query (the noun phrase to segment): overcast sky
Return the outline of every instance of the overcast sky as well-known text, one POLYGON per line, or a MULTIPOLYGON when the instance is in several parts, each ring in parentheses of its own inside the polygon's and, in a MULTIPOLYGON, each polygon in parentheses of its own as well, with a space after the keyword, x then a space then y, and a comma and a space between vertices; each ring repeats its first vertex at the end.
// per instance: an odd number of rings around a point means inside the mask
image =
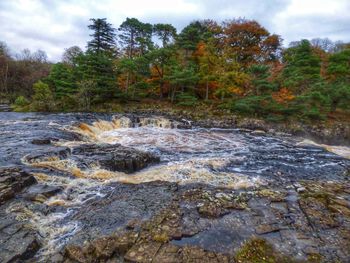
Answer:
POLYGON ((135 17, 143 22, 156 23, 171 23, 180 31, 185 25, 196 19, 210 18, 219 21, 236 17, 243 17, 256 20, 271 32, 282 36, 285 45, 292 41, 299 40, 303 38, 328 37, 333 40, 350 41, 350 0, 23 0, 22 0, 0 0, 0 41, 5 41, 13 53, 18 52, 24 48, 28 48, 33 51, 40 49, 46 51, 50 60, 55 61, 59 60, 65 48, 75 45, 85 48, 86 42, 89 38, 89 33, 87 27, 89 18, 105 18, 117 28, 127 17, 135 17))

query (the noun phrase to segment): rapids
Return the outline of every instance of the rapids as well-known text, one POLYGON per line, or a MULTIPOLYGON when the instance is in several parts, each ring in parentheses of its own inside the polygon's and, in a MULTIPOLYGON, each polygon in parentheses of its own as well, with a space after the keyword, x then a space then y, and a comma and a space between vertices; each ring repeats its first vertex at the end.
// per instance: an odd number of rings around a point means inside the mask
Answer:
POLYGON ((60 193, 44 200, 39 201, 51 209, 49 213, 32 210, 25 204, 14 202, 6 209, 7 213, 15 213, 18 220, 26 221, 38 231, 43 245, 37 257, 43 260, 60 249, 77 233, 83 229, 84 222, 78 220, 75 216, 82 207, 90 204, 91 200, 102 200, 115 191, 112 185, 116 183, 140 184, 157 181, 165 181, 182 185, 199 184, 236 190, 245 189, 256 189, 262 186, 275 185, 284 186, 299 180, 339 180, 349 169, 350 148, 346 147, 334 147, 326 145, 319 145, 311 141, 285 136, 273 137, 261 131, 192 127, 188 121, 179 122, 160 117, 132 117, 91 114, 42 114, 0 113, 0 166, 21 166, 33 173, 39 183, 62 188, 60 193), (98 144, 121 145, 159 156, 160 162, 131 174, 120 171, 113 171, 100 167, 98 160, 92 165, 81 165, 71 153, 65 158, 55 156, 34 162, 30 162, 25 158, 32 153, 44 153, 59 147, 67 147, 71 149, 82 144, 98 144), (32 144, 34 139, 50 138, 51 144, 32 144))

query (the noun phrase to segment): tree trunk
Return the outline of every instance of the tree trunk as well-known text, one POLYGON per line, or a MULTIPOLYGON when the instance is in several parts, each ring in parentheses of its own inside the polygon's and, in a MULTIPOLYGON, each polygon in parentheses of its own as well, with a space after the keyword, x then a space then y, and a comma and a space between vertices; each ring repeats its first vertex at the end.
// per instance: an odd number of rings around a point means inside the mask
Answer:
POLYGON ((208 100, 209 90, 209 82, 207 78, 206 83, 206 93, 205 100, 207 101, 208 100))
POLYGON ((128 70, 127 74, 126 85, 126 93, 128 93, 129 81, 130 76, 130 72, 128 70))
POLYGON ((338 101, 337 100, 333 100, 331 104, 331 112, 335 112, 338 105, 338 101))
POLYGON ((172 89, 171 102, 172 104, 174 102, 176 90, 176 87, 173 87, 172 89))
POLYGON ((157 70, 161 79, 160 84, 160 97, 162 100, 163 96, 163 88, 164 82, 163 83, 164 72, 164 67, 162 63, 161 66, 161 71, 160 73, 157 66, 156 68, 157 70))
POLYGON ((134 35, 133 31, 131 31, 130 40, 129 52, 128 56, 130 60, 132 57, 133 48, 134 44, 134 35))
POLYGON ((136 98, 135 97, 136 88, 134 84, 133 86, 132 99, 136 98))
POLYGON ((160 80, 160 99, 164 98, 163 97, 163 85, 164 85, 162 80, 161 82, 160 80))
POLYGON ((8 94, 7 80, 8 78, 8 64, 7 62, 6 67, 4 79, 4 89, 6 94, 8 94))

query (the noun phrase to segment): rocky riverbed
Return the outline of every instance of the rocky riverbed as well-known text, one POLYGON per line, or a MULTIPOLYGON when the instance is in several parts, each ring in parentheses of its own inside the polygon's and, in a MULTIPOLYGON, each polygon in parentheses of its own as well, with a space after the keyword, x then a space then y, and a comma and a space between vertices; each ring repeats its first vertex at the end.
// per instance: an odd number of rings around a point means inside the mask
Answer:
POLYGON ((0 262, 350 262, 350 172, 349 148, 342 146, 328 146, 281 133, 270 134, 262 130, 242 128, 219 123, 210 125, 193 122, 180 118, 169 118, 147 114, 42 114, 5 112, 0 115, 0 262))

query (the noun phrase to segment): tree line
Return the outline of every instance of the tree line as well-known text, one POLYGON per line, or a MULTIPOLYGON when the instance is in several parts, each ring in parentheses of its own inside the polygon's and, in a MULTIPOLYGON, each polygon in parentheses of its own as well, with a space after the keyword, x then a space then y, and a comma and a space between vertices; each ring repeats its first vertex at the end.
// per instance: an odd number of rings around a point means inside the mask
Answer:
POLYGON ((322 39, 302 40, 290 43, 289 48, 283 48, 281 36, 271 33, 256 21, 239 18, 219 23, 212 20, 193 21, 178 33, 175 27, 170 24, 154 24, 144 23, 135 18, 128 18, 116 29, 105 18, 91 19, 88 27, 91 32, 85 51, 75 46, 66 49, 60 62, 53 64, 48 63, 44 51, 38 51, 32 54, 27 50, 15 58, 11 57, 5 45, 0 45, 0 62, 1 94, 14 101, 17 108, 24 109, 48 111, 53 110, 91 110, 94 106, 108 102, 141 101, 146 98, 156 101, 168 101, 175 105, 191 107, 201 104, 206 104, 242 114, 262 117, 277 121, 295 117, 305 119, 322 119, 327 113, 339 110, 349 111, 350 91, 350 44, 322 39))

